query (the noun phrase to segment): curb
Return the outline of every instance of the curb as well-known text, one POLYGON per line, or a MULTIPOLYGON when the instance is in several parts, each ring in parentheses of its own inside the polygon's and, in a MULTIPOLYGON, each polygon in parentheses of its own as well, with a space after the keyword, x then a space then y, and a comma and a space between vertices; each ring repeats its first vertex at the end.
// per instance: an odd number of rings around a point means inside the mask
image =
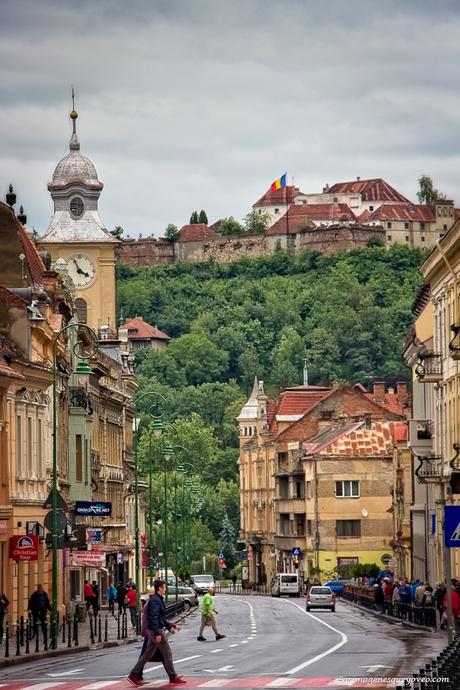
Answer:
POLYGON ((364 612, 368 613, 381 620, 385 620, 389 623, 395 625, 401 625, 408 628, 416 630, 424 630, 433 633, 437 632, 441 633, 444 632, 437 629, 437 628, 426 626, 422 626, 403 619, 397 618, 384 613, 379 613, 365 606, 363 606, 356 602, 352 602, 348 599, 340 598, 340 601, 352 607, 364 612))

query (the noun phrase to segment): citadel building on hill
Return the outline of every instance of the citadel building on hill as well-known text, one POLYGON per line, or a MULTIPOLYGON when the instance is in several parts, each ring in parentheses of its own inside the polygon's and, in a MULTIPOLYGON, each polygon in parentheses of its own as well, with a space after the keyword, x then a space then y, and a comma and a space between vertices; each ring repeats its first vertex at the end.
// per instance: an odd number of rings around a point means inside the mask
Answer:
POLYGON ((414 204, 381 178, 358 180, 326 185, 321 193, 304 193, 292 185, 273 191, 269 190, 252 206, 253 210, 268 217, 270 224, 263 234, 237 236, 224 236, 219 233, 220 220, 209 226, 201 223, 184 225, 180 230, 176 241, 151 237, 123 241, 118 248, 119 258, 132 267, 167 264, 180 260, 193 261, 213 260, 224 263, 243 257, 254 257, 272 254, 278 248, 290 250, 296 253, 308 248, 325 253, 368 246, 375 240, 388 247, 396 243, 412 247, 432 247, 451 227, 460 214, 460 209, 455 209, 453 200, 438 200, 432 205, 414 204))

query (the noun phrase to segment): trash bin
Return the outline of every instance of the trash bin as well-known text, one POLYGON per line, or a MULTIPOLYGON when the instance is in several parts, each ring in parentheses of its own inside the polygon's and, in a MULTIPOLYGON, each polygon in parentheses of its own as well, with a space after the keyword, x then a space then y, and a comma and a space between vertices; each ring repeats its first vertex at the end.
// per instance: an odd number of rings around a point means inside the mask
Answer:
POLYGON ((87 613, 86 603, 77 603, 76 608, 76 614, 78 622, 84 622, 86 621, 87 613))

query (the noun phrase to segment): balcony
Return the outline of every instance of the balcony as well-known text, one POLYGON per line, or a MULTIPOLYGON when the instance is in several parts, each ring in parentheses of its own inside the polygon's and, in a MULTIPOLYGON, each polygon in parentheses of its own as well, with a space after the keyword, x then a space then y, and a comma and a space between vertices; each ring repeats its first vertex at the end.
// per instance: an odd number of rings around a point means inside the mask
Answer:
POLYGON ((275 535, 274 539, 274 543, 275 549, 292 552, 292 549, 296 547, 300 547, 303 552, 305 549, 305 535, 292 536, 282 535, 275 535))
POLYGON ((305 514, 305 499, 299 498, 293 498, 289 499, 280 497, 275 499, 275 513, 300 513, 305 514))
POLYGON ((445 464, 441 456, 431 455, 424 456, 414 455, 414 459, 419 462, 415 470, 415 474, 419 482, 424 483, 436 483, 445 480, 446 476, 446 471, 445 464))
POLYGON ((408 445, 412 450, 415 455, 422 456, 428 455, 432 449, 433 445, 433 424, 432 420, 414 419, 410 419, 408 422, 409 433, 408 438, 408 445))
POLYGON ((442 367, 442 355, 439 353, 428 352, 419 354, 418 358, 418 362, 415 368, 415 372, 418 380, 424 383, 433 383, 442 381, 443 376, 442 367))

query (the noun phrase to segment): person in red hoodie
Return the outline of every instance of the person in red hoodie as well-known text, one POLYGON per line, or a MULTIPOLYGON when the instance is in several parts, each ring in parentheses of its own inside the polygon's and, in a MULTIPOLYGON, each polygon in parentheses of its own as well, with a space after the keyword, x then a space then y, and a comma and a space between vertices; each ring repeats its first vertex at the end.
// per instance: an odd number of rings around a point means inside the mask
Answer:
POLYGON ((137 596, 136 585, 132 584, 130 590, 129 588, 126 596, 131 619, 131 624, 132 622, 133 629, 136 629, 137 611, 137 596))
MULTIPOLYGON (((460 628, 460 618, 459 620, 460 612, 460 597, 456 590, 452 588, 451 592, 452 612, 453 619, 455 626, 456 631, 458 632, 460 628)), ((444 594, 443 605, 444 611, 447 612, 447 591, 445 595, 444 594)), ((446 619, 445 618, 444 615, 441 624, 441 629, 445 628, 445 623, 442 622, 446 619)))
POLYGON ((85 579, 84 590, 84 596, 87 610, 88 612, 91 605, 93 608, 93 614, 94 612, 94 597, 95 597, 93 589, 89 581, 85 579))

